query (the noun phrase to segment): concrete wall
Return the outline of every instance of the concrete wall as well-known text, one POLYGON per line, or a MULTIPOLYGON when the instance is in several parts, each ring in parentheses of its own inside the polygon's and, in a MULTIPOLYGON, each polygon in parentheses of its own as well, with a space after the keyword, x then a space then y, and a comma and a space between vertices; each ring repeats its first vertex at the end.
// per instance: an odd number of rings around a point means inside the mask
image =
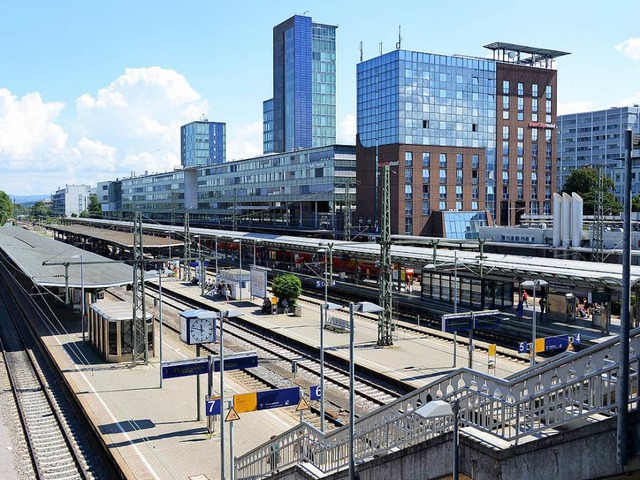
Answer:
MULTIPOLYGON (((487 444, 480 443, 462 435, 460 441, 460 472, 475 480, 534 480, 539 479, 578 480, 607 477, 623 473, 616 460, 616 417, 572 429, 532 442, 506 449, 493 448, 487 444)), ((418 480, 436 479, 452 473, 452 433, 446 435, 380 458, 375 458, 361 465, 358 471, 360 480, 385 480, 389 479, 418 480)), ((629 416, 630 454, 626 472, 640 472, 640 411, 632 411, 629 416)), ((306 473, 303 467, 294 467, 272 478, 295 480, 317 478, 306 473)), ((324 478, 332 480, 341 480, 349 477, 346 470, 324 478)))

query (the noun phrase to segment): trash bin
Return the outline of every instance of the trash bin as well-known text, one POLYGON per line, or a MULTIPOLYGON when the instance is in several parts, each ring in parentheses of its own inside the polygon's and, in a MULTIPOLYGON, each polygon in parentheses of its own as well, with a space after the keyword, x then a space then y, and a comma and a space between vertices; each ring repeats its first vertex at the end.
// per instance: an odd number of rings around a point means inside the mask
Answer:
POLYGON ((604 320, 604 316, 602 310, 598 309, 594 309, 592 313, 592 324, 594 327, 598 327, 602 329, 605 325, 604 320))
POLYGON ((294 308, 294 316, 297 317, 301 317, 302 315, 302 313, 301 306, 296 305, 294 308))

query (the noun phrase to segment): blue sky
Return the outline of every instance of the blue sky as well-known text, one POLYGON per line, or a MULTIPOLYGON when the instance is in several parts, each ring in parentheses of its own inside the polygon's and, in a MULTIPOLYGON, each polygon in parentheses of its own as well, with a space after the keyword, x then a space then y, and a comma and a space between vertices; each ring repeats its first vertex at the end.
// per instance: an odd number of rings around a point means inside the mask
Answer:
POLYGON ((217 1, 182 3, 166 1, 22 1, 0 0, 0 189, 12 194, 47 194, 66 184, 94 183, 142 172, 168 171, 179 164, 179 126, 204 114, 211 120, 227 122, 227 159, 245 158, 262 153, 262 101, 272 96, 272 27, 295 14, 307 14, 317 22, 337 25, 337 122, 339 143, 354 143, 356 103, 355 67, 359 60, 359 42, 364 42, 364 59, 371 57, 394 48, 401 24, 404 49, 446 54, 489 55, 482 46, 496 40, 572 52, 557 63, 559 113, 567 113, 640 103, 640 28, 637 21, 637 1, 621 0, 607 6, 604 2, 552 1, 525 2, 341 1, 217 1))

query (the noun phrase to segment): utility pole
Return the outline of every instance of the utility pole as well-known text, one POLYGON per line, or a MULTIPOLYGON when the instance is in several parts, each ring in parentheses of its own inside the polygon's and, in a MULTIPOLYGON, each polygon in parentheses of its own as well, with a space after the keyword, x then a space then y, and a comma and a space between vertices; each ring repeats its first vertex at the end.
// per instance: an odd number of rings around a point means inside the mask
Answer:
POLYGON ((390 207, 390 166, 388 162, 383 166, 382 185, 381 226, 380 248, 381 250, 380 262, 379 305, 383 309, 380 313, 378 325, 378 339, 377 344, 380 346, 388 346, 393 345, 392 332, 392 277, 391 244, 390 207))
POLYGON ((350 232, 352 227, 351 222, 351 201, 350 188, 352 184, 349 182, 346 183, 345 196, 344 223, 344 241, 350 241, 351 239, 350 232))
POLYGON ((188 212, 185 212, 184 217, 184 235, 183 233, 184 241, 184 257, 189 260, 184 261, 183 278, 184 281, 189 281, 190 267, 189 262, 191 258, 191 239, 190 235, 189 214, 188 212))
POLYGON ((235 187, 233 190, 233 201, 232 222, 232 229, 233 231, 237 231, 237 191, 235 187))
POLYGON ((598 262, 604 262, 604 239, 603 241, 604 232, 604 170, 602 165, 597 165, 597 172, 598 176, 597 181, 596 202, 594 207, 594 219, 592 227, 592 241, 591 239, 592 255, 593 261, 598 262))
POLYGON ((133 316, 131 328, 126 321, 121 328, 125 329, 124 338, 130 337, 132 341, 132 363, 135 367, 141 354, 146 366, 148 362, 148 337, 147 330, 145 300, 144 281, 144 265, 142 224, 140 212, 136 212, 134 216, 133 245, 133 283, 132 287, 133 297, 133 316), (127 335, 129 327, 131 330, 131 336, 127 335))

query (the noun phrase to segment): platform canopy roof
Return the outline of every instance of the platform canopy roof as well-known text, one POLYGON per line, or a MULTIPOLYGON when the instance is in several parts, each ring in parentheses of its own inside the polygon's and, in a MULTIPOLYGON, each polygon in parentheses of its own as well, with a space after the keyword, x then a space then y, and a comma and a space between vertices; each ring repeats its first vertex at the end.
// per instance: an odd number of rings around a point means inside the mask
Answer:
POLYGON ((123 263, 110 260, 106 258, 20 227, 7 226, 0 228, 0 248, 4 257, 8 257, 14 265, 18 268, 36 284, 45 287, 64 287, 81 288, 84 279, 84 288, 89 289, 102 289, 114 286, 132 284, 133 276, 133 271, 132 267, 123 263), (66 276, 64 263, 68 264, 66 276))
MULTIPOLYGON (((459 268, 473 273, 478 276, 490 276, 521 281, 532 279, 541 279, 557 285, 579 286, 592 289, 609 288, 618 292, 622 287, 622 265, 612 263, 599 263, 575 260, 492 253, 484 253, 481 260, 479 252, 468 250, 473 244, 478 245, 478 240, 469 240, 461 241, 444 238, 394 235, 391 250, 391 262, 422 269, 429 264, 429 269, 451 271, 457 262, 459 268)), ((198 228, 191 228, 191 235, 228 240, 241 240, 244 245, 253 245, 254 241, 259 245, 299 252, 312 252, 323 256, 323 248, 330 248, 334 257, 356 257, 363 260, 376 261, 380 260, 380 244, 373 242, 349 242, 325 239, 198 228)), ((163 226, 144 224, 143 229, 170 229, 176 237, 180 235, 183 227, 179 226, 163 226)), ((75 219, 97 225, 103 223, 109 225, 118 224, 126 226, 129 222, 90 219, 75 219)), ((631 266, 631 288, 640 282, 640 266, 631 266)), ((565 249, 558 252, 566 253, 565 249)))

